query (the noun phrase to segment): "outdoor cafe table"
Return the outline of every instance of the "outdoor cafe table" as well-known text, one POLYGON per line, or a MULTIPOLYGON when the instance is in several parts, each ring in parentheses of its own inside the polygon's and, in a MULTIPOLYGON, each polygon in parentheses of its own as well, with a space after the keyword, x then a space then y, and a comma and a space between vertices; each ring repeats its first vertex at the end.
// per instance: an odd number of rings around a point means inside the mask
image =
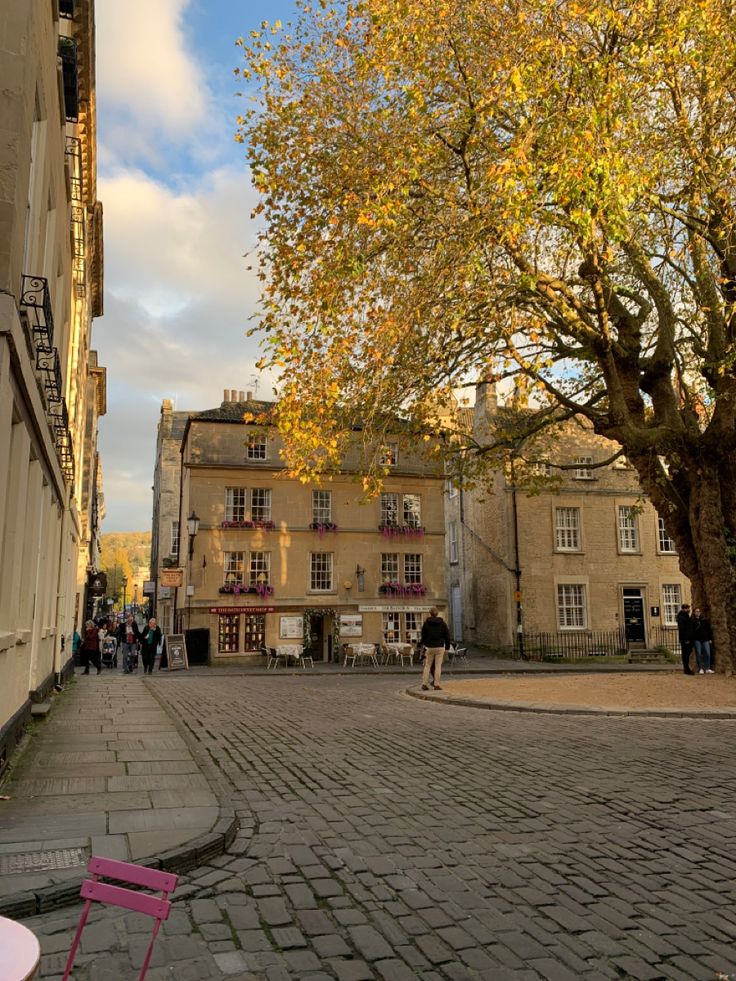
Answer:
POLYGON ((278 656, 284 658, 285 665, 288 665, 290 658, 298 663, 302 657, 303 651, 303 645, 293 644, 279 645, 276 649, 278 656))
POLYGON ((33 932, 23 925, 7 918, 0 916, 0 976, 3 981, 30 981, 35 975, 40 959, 40 944, 33 932))
POLYGON ((385 645, 386 653, 384 663, 392 657, 399 661, 402 666, 404 658, 408 658, 410 664, 413 664, 413 649, 411 644, 401 643, 388 643, 385 645))

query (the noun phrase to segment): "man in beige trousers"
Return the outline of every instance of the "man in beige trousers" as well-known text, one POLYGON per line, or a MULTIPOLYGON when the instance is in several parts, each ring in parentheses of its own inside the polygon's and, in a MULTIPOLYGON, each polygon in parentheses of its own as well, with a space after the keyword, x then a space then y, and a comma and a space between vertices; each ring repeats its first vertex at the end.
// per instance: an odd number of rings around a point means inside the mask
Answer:
POLYGON ((429 690, 429 678, 431 667, 434 663, 434 690, 441 690, 440 685, 442 663, 445 651, 450 648, 450 636, 447 624, 439 615, 438 609, 433 607, 428 618, 423 623, 421 634, 421 642, 424 646, 426 653, 422 681, 422 690, 429 690))

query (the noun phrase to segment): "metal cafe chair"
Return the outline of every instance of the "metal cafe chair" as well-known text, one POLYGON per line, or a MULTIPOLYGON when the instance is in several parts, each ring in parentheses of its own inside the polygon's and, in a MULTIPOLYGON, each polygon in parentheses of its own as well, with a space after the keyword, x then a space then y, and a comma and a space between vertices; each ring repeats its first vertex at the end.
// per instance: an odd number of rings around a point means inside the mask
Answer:
POLYGON ((116 860, 92 856, 88 864, 88 872, 92 872, 92 879, 83 881, 80 895, 86 901, 80 919, 63 976, 61 981, 68 981, 82 933, 87 921, 92 902, 116 906, 149 916, 154 920, 153 933, 142 966, 138 981, 144 981, 148 968, 156 938, 162 921, 168 918, 172 906, 168 896, 177 888, 178 875, 116 860), (100 881, 101 877, 161 892, 159 897, 100 881))

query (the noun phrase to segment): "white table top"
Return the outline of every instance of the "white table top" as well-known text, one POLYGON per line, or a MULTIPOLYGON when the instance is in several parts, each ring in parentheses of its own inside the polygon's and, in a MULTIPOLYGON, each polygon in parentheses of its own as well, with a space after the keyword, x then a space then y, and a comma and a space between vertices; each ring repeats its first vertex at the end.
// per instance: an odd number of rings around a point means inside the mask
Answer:
POLYGON ((277 646, 277 653, 283 656, 299 657, 303 651, 303 645, 293 644, 286 644, 277 646))
POLYGON ((0 965, 3 981, 29 981, 34 975, 40 960, 40 945, 38 940, 31 930, 19 923, 4 917, 0 917, 0 965))

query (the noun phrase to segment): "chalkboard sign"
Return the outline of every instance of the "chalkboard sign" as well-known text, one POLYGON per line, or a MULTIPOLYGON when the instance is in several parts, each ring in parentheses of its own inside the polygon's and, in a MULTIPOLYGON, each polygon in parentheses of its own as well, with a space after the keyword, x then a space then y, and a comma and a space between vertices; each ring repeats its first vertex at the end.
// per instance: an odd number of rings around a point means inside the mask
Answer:
POLYGON ((184 635, 167 635, 165 638, 165 648, 167 656, 168 668, 169 671, 183 669, 188 670, 188 660, 184 635))

